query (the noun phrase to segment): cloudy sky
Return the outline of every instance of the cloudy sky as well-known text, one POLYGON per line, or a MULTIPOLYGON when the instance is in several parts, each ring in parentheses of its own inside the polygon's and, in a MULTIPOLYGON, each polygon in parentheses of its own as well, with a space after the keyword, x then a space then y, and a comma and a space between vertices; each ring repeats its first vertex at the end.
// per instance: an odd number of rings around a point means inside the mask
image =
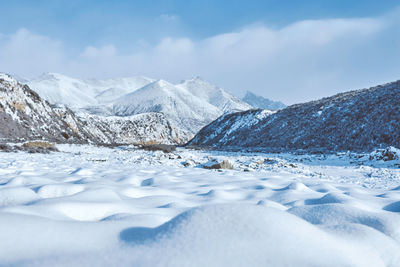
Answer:
POLYGON ((44 72, 57 72, 81 78, 106 78, 142 75, 176 82, 196 76, 200 76, 240 96, 249 90, 269 98, 282 101, 289 104, 307 101, 349 90, 362 88, 400 79, 400 2, 389 0, 382 1, 362 0, 308 0, 212 1, 182 0, 148 1, 60 0, 12 1, 0 0, 0 71, 30 78, 37 76, 44 72))

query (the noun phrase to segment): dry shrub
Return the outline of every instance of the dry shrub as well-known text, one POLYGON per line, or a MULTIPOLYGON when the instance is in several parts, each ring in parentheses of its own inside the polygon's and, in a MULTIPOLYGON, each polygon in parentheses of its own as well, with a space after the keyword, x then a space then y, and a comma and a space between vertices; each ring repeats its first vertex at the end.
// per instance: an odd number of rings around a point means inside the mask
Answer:
POLYGON ((150 140, 148 141, 141 141, 140 144, 143 145, 156 145, 160 143, 154 140, 150 140))
POLYGON ((28 141, 30 142, 25 142, 22 146, 22 147, 27 148, 42 148, 44 149, 55 148, 55 144, 45 141, 28 141))

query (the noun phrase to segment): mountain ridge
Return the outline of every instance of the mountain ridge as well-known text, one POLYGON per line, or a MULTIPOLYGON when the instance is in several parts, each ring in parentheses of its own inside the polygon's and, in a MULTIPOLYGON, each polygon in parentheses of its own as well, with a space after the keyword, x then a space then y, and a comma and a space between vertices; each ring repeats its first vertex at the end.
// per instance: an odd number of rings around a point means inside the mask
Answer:
POLYGON ((175 84, 170 83, 164 80, 156 80, 141 76, 104 80, 91 80, 77 79, 55 73, 48 73, 27 83, 40 93, 39 94, 52 103, 63 104, 80 114, 87 113, 102 116, 129 116, 146 112, 162 112, 167 118, 183 135, 192 137, 201 128, 225 113, 251 109, 251 106, 222 89, 198 77, 175 84), (119 82, 113 84, 114 80, 119 82))
POLYGON ((263 110, 253 110, 229 114, 216 120, 202 129, 188 144, 198 146, 209 146, 219 149, 246 149, 261 151, 295 151, 299 150, 312 151, 371 151, 377 148, 391 146, 400 147, 400 92, 400 81, 393 82, 365 89, 341 93, 336 95, 305 103, 293 105, 264 117, 260 120, 255 119, 261 114, 263 110), (229 126, 235 123, 240 125, 235 130, 229 126))

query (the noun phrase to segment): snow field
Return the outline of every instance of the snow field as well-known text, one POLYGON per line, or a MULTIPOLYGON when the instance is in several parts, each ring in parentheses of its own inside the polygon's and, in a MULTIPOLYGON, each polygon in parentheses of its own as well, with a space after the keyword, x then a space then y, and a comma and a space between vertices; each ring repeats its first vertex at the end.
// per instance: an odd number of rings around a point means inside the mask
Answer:
POLYGON ((112 149, 87 146, 59 145, 60 153, 43 154, 13 153, 0 153, 0 265, 9 266, 262 266, 400 266, 400 178, 398 170, 376 162, 368 166, 351 165, 346 157, 326 157, 322 159, 312 156, 270 155, 253 155, 182 150, 169 154, 121 148, 112 149), (207 170, 197 166, 211 159, 229 159, 235 166, 234 170, 207 170), (182 166, 189 159, 195 163, 189 167, 182 166), (260 158, 269 158, 264 163, 260 163, 260 158))

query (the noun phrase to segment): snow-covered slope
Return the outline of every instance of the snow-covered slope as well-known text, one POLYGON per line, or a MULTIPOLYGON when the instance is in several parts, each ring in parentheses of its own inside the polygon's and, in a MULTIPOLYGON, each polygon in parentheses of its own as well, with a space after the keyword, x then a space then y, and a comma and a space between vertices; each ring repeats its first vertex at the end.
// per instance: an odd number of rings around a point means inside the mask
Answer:
POLYGON ((212 146, 223 149, 228 147, 247 148, 261 150, 296 150, 301 149, 305 150, 354 151, 371 151, 376 148, 391 146, 400 147, 400 80, 387 84, 367 89, 343 93, 316 101, 290 106, 260 120, 255 120, 258 116, 262 116, 263 110, 249 111, 226 115, 203 128, 190 143, 191 145, 212 146), (244 120, 240 127, 234 127, 238 120, 244 120), (253 118, 254 123, 250 123, 249 117, 253 118))
POLYGON ((192 136, 188 136, 186 132, 182 131, 171 124, 164 114, 160 113, 144 113, 135 115, 122 117, 114 116, 104 117, 106 116, 87 115, 79 118, 84 124, 86 129, 90 129, 98 136, 104 135, 107 138, 104 140, 109 140, 113 143, 122 144, 153 144, 157 143, 174 145, 184 143, 192 136))
POLYGON ((242 100, 250 105, 255 108, 271 110, 277 110, 282 109, 286 107, 286 105, 281 102, 277 101, 273 101, 271 100, 255 94, 249 91, 247 91, 245 96, 244 96, 242 100))
POLYGON ((89 86, 81 80, 54 73, 46 73, 35 79, 28 82, 28 86, 34 89, 40 96, 48 101, 53 104, 64 104, 71 108, 76 108, 87 105, 93 105, 97 103, 97 102, 94 98, 95 93, 93 88, 89 86))
POLYGON ((0 138, 12 141, 42 139, 56 142, 108 144, 121 143, 155 143, 176 144, 186 142, 189 137, 184 133, 174 127, 163 114, 157 113, 149 113, 126 117, 107 117, 83 114, 77 116, 72 110, 62 105, 56 106, 52 106, 33 91, 26 85, 19 84, 15 79, 8 75, 0 73, 0 138))
POLYGON ((82 108, 86 106, 92 106, 105 103, 108 103, 127 93, 134 91, 153 81, 152 79, 140 76, 136 77, 103 80, 87 79, 78 79, 55 73, 47 73, 26 83, 32 88, 43 98, 54 104, 64 104, 73 109, 82 108))
POLYGON ((175 86, 172 84, 163 80, 159 80, 144 87, 130 94, 121 97, 113 103, 113 113, 119 116, 125 116, 147 112, 160 112, 164 114, 178 127, 192 133, 194 133, 202 127, 222 114, 221 110, 214 106, 200 99, 181 87, 175 86))
POLYGON ((206 81, 199 77, 184 81, 176 86, 186 89, 194 95, 214 106, 221 110, 224 113, 228 113, 247 110, 252 108, 252 106, 248 104, 237 98, 223 89, 216 86, 206 81))

